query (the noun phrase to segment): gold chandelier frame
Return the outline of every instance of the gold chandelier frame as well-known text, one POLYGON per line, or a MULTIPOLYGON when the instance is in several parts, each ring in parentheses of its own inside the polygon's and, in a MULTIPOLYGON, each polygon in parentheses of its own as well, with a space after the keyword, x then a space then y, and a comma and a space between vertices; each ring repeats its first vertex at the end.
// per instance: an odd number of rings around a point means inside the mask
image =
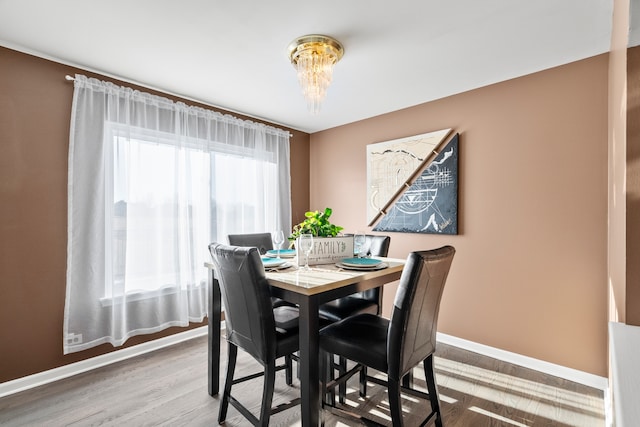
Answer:
POLYGON ((333 38, 325 35, 314 34, 299 37, 290 43, 288 50, 289 59, 294 66, 297 66, 298 59, 302 52, 311 50, 320 54, 329 54, 335 57, 334 63, 338 62, 342 57, 344 53, 344 48, 340 42, 333 38))

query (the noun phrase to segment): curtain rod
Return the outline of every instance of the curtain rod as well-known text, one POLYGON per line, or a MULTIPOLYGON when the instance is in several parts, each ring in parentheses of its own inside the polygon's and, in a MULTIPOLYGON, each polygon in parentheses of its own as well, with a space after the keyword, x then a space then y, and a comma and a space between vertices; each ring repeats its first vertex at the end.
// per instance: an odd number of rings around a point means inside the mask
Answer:
MULTIPOLYGON (((75 78, 73 76, 69 75, 65 75, 65 80, 70 81, 75 81, 75 78)), ((290 132, 288 132, 289 136, 291 137, 295 136, 290 132)), ((268 125, 266 126, 270 126, 272 125, 268 125)))

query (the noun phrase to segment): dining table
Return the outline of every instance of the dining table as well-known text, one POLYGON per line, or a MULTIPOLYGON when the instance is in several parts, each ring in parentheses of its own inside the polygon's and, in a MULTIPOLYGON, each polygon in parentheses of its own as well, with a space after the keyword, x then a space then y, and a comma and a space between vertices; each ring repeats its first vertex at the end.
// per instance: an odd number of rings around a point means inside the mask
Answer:
MULTIPOLYGON (((289 268, 266 269, 265 274, 273 296, 295 304, 299 307, 299 375, 301 399, 301 419, 303 427, 320 425, 321 417, 321 386, 319 368, 319 336, 320 324, 319 309, 320 305, 329 301, 390 283, 400 278, 405 262, 401 259, 375 257, 383 263, 378 268, 358 269, 347 269, 339 263, 313 265, 309 270, 297 265, 297 260, 291 260, 289 268)), ((222 309, 220 289, 216 279, 213 264, 207 261, 210 296, 209 300, 208 379, 208 391, 211 396, 217 395, 219 391, 220 364, 221 315, 222 309)))

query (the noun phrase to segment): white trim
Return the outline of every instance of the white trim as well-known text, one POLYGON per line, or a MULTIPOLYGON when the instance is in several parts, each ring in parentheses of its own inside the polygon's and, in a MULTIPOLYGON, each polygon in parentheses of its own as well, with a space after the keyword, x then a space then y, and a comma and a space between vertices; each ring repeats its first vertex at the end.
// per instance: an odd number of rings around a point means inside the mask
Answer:
POLYGON ((640 326, 630 325, 618 322, 609 322, 608 329, 609 335, 610 362, 612 382, 611 389, 612 397, 611 407, 613 411, 612 419, 615 419, 615 424, 620 427, 629 426, 637 426, 640 415, 640 407, 637 403, 640 390, 640 369, 638 365, 638 348, 640 348, 640 326))
POLYGON ((610 388, 607 388, 604 392, 604 403, 605 423, 605 427, 614 427, 614 415, 612 403, 612 399, 611 392, 610 388))
POLYGON ((531 369, 601 390, 608 394, 608 378, 600 376, 529 357, 481 344, 438 332, 437 335, 437 341, 487 356, 496 359, 531 369))
MULTIPOLYGON (((130 358, 147 353, 191 339, 207 335, 208 327, 204 326, 183 332, 81 361, 0 384, 0 398, 69 377, 130 358)), ((605 397, 609 394, 607 378, 543 361, 470 341, 438 332, 436 339, 440 342, 487 356, 510 363, 532 369, 605 391, 605 397)), ((223 321, 220 329, 225 329, 223 321)))
POLYGON ((208 326, 203 326, 165 337, 84 360, 24 377, 9 381, 0 384, 0 398, 59 380, 114 363, 186 341, 195 338, 207 335, 208 331, 208 326))

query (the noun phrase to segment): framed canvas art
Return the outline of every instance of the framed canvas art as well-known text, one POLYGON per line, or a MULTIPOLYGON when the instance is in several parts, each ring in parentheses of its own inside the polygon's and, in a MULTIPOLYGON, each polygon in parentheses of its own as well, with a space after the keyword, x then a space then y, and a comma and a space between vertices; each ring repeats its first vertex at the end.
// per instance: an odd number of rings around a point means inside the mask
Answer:
POLYGON ((402 182, 398 191, 384 209, 380 211, 376 217, 378 221, 373 230, 375 231, 441 234, 458 234, 458 133, 447 142, 439 144, 432 148, 432 154, 421 163, 418 171, 402 182))
POLYGON ((369 225, 375 223, 380 216, 384 214, 398 196, 405 190, 408 181, 424 168, 425 164, 433 159, 434 151, 445 139, 450 133, 452 129, 444 129, 438 131, 382 142, 367 145, 367 220, 369 225))

